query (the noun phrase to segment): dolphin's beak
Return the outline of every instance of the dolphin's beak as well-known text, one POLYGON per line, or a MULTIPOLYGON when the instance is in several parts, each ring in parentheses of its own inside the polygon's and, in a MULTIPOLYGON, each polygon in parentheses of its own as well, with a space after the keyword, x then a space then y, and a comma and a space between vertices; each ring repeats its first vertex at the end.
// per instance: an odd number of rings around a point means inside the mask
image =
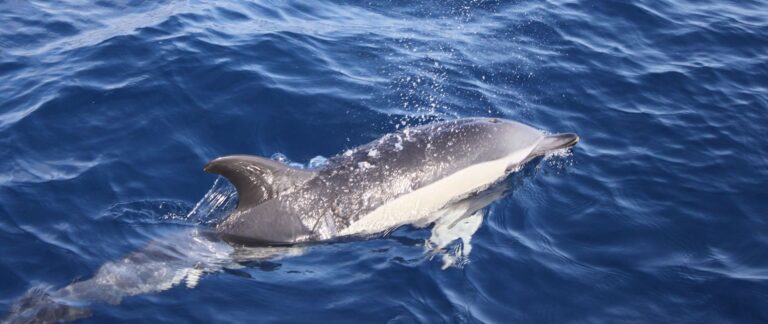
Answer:
POLYGON ((536 147, 533 151, 531 155, 536 156, 546 154, 550 152, 571 147, 579 142, 579 136, 574 133, 560 133, 562 134, 547 135, 538 143, 536 147))

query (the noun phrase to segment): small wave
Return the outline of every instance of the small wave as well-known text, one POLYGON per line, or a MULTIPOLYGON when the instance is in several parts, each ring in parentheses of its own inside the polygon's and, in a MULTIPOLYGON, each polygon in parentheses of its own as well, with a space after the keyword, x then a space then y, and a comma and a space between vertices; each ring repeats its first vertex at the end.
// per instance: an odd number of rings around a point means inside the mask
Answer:
POLYGON ((217 178, 209 191, 194 205, 188 202, 179 200, 144 200, 114 204, 102 214, 102 217, 115 219, 126 223, 153 224, 166 223, 188 225, 206 225, 215 224, 237 206, 237 197, 236 190, 225 179, 217 178))
POLYGON ((162 223, 188 223, 186 216, 193 207, 190 203, 178 200, 143 200, 139 201, 118 203, 109 207, 106 211, 102 213, 101 217, 106 218, 110 218, 129 223, 153 224, 162 223))
POLYGON ((237 206, 237 196, 236 189, 227 181, 220 177, 214 181, 210 190, 204 196, 184 218, 188 221, 197 224, 212 224, 218 222, 237 206))
POLYGON ((69 180, 77 177, 106 161, 100 156, 92 159, 68 158, 53 160, 40 160, 36 158, 32 158, 24 159, 20 158, 6 162, 11 165, 6 167, 11 170, 0 173, 0 186, 9 186, 21 184, 40 183, 69 180))

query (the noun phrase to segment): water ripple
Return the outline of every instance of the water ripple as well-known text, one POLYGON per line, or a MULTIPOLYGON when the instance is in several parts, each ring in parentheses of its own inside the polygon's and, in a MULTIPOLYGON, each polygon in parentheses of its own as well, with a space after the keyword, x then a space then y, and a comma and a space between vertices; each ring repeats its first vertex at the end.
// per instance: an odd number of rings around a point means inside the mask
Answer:
POLYGON ((512 193, 493 205, 473 241, 473 253, 465 267, 440 270, 440 262, 424 251, 424 231, 405 228, 378 239, 315 246, 276 261, 255 261, 203 278, 196 289, 176 287, 154 295, 129 297, 119 306, 96 306, 93 321, 242 321, 258 316, 261 321, 341 321, 359 317, 370 321, 595 322, 766 322, 768 194, 763 185, 768 177, 768 78, 768 8, 764 1, 525 1, 463 0, 410 2, 393 0, 363 3, 340 0, 223 2, 203 1, 7 1, 0 7, 0 117, 0 278, 0 314, 32 286, 64 286, 180 228, 205 227, 234 205, 233 189, 199 170, 215 156, 241 153, 268 156, 279 153, 304 166, 315 156, 330 156, 408 125, 458 117, 492 116, 516 119, 550 131, 575 131, 583 138, 572 155, 542 162, 512 179, 512 193))

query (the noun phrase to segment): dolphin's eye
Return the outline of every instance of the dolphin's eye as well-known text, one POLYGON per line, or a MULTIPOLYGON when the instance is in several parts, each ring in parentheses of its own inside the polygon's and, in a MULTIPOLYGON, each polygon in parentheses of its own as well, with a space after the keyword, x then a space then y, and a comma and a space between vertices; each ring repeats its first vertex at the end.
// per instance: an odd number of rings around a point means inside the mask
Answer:
POLYGON ((497 123, 500 121, 496 118, 491 118, 487 120, 489 121, 487 122, 493 123, 497 123))

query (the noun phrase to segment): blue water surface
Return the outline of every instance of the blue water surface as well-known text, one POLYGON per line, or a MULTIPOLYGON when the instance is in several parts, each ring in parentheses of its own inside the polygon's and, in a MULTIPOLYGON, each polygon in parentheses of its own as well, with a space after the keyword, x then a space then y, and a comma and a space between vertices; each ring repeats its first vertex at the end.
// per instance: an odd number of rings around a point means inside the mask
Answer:
POLYGON ((510 195, 492 205, 474 240, 467 264, 442 270, 442 263, 425 252, 423 241, 430 231, 405 228, 383 238, 313 246, 299 256, 245 264, 244 269, 205 274, 194 289, 182 284, 161 292, 127 297, 119 304, 91 304, 93 322, 530 322, 768 322, 768 27, 768 2, 763 0, 715 1, 687 0, 411 1, 58 1, 0 0, 0 319, 30 288, 56 289, 92 276, 103 263, 119 259, 173 229, 206 226, 205 220, 188 217, 217 179, 201 167, 216 156, 239 153, 269 156, 278 153, 302 165, 317 156, 331 156, 407 125, 472 116, 491 116, 518 120, 551 132, 578 132, 582 140, 569 156, 542 161, 516 182, 510 195))

